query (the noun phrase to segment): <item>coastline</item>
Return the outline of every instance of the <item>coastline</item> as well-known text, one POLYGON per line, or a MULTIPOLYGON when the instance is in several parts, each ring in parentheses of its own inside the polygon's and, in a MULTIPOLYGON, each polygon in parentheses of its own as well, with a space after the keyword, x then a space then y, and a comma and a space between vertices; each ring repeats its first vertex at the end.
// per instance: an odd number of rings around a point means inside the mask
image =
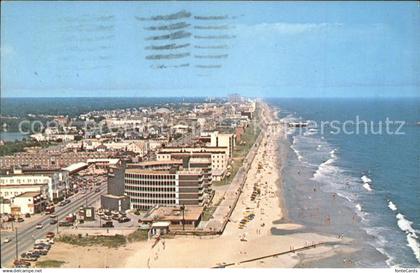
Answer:
POLYGON ((310 255, 301 254, 299 263, 295 267, 306 267, 311 268, 318 267, 351 267, 355 268, 364 267, 388 267, 386 255, 372 245, 373 236, 367 233, 363 227, 361 215, 355 213, 355 209, 348 204, 343 196, 337 194, 325 184, 313 180, 314 173, 303 166, 301 161, 297 154, 293 151, 292 144, 286 135, 281 141, 288 152, 286 158, 283 162, 283 166, 282 171, 284 179, 282 185, 285 193, 284 196, 285 205, 288 211, 288 220, 303 225, 306 231, 321 234, 333 234, 347 238, 346 242, 336 245, 341 247, 334 250, 332 255, 319 256, 315 258, 310 255))
POLYGON ((283 177, 283 170, 289 147, 285 138, 284 129, 278 121, 277 112, 264 103, 263 117, 268 125, 263 131, 263 136, 256 155, 246 176, 246 180, 241 194, 222 235, 205 237, 179 236, 162 240, 154 246, 154 240, 131 243, 113 251, 113 259, 109 259, 106 253, 109 249, 102 247, 78 247, 57 243, 47 258, 66 261, 63 267, 129 267, 152 268, 188 267, 223 267, 227 265, 234 267, 293 267, 301 265, 304 252, 305 259, 314 260, 324 259, 337 254, 337 249, 347 253, 354 252, 353 248, 344 246, 350 242, 350 238, 339 238, 334 234, 315 232, 303 225, 290 221, 288 216, 283 177), (315 248, 278 255, 273 254, 295 250, 319 243, 315 248), (241 220, 253 213, 253 219, 246 221, 245 225, 240 225, 241 220), (260 193, 255 195, 256 188, 260 193), (98 253, 93 257, 91 253, 98 253), (262 258, 252 261, 248 261, 257 258, 262 258))

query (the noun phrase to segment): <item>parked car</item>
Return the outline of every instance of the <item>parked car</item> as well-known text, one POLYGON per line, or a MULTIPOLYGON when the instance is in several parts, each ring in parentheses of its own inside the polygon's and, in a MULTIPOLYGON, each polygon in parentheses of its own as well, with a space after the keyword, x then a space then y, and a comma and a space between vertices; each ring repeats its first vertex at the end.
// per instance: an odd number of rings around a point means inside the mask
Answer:
POLYGON ((31 217, 30 213, 26 213, 25 216, 25 218, 30 218, 31 217))
POLYGON ((130 220, 130 218, 126 217, 122 217, 118 219, 119 224, 120 223, 129 222, 130 220))
POLYGON ((50 238, 54 238, 55 237, 55 233, 53 232, 48 232, 46 235, 46 237, 50 239, 50 238))
POLYGON ((73 225, 73 223, 64 221, 60 222, 59 221, 58 225, 64 227, 74 226, 73 225))
POLYGON ((21 217, 19 217, 15 220, 18 222, 22 222, 25 220, 21 217))
POLYGON ((55 219, 51 219, 50 222, 51 225, 54 225, 58 223, 59 222, 55 219))
POLYGON ((14 260, 13 265, 18 268, 26 268, 30 266, 31 264, 29 262, 22 260, 14 260))
POLYGON ((102 227, 109 228, 110 227, 114 227, 113 222, 111 221, 107 221, 106 223, 102 224, 102 227))
POLYGON ((11 240, 11 238, 5 238, 3 242, 5 243, 9 243, 11 240))
POLYGON ((95 190, 95 194, 96 193, 100 192, 100 188, 96 188, 95 190))
POLYGON ((52 247, 51 246, 50 244, 41 243, 37 243, 34 245, 34 249, 44 249, 48 250, 52 247))
POLYGON ((21 259, 27 261, 37 261, 40 256, 40 254, 32 252, 33 251, 29 251, 27 252, 26 252, 22 254, 21 255, 21 259))
POLYGON ((42 229, 43 228, 43 224, 42 223, 38 223, 36 226, 36 229, 42 229))

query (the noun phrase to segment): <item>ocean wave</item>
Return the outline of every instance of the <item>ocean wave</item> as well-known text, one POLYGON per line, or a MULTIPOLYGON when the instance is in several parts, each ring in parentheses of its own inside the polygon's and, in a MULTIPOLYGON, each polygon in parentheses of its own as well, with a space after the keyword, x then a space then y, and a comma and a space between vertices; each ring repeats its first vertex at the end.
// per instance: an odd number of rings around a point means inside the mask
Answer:
POLYGON ((371 183, 372 181, 370 178, 365 175, 364 174, 361 178, 361 180, 365 183, 371 183))
POLYGON ((396 211, 397 209, 396 205, 391 201, 388 202, 388 206, 392 211, 396 211))
POLYGON ((320 150, 322 146, 322 145, 319 144, 319 146, 318 144, 316 150, 319 151, 320 151, 320 150))
POLYGON ((302 134, 305 136, 309 136, 314 135, 318 133, 318 130, 313 128, 311 128, 309 129, 302 134))
POLYGON ((331 158, 320 164, 318 168, 315 172, 312 178, 312 180, 317 180, 321 178, 324 175, 330 174, 335 172, 336 171, 336 167, 330 165, 335 161, 333 160, 335 159, 331 158))
POLYGON ((370 183, 373 181, 370 178, 365 175, 364 174, 361 178, 361 179, 363 182, 363 186, 366 190, 370 192, 371 190, 372 192, 372 186, 371 188, 370 183))
POLYGON ((411 225, 414 223, 410 221, 405 218, 405 216, 400 213, 399 212, 396 216, 397 220, 397 224, 400 229, 406 233, 407 237, 407 242, 408 242, 407 246, 409 246, 412 250, 417 260, 420 262, 420 245, 418 241, 418 237, 415 231, 411 225))
POLYGON ((362 210, 362 208, 360 204, 358 202, 358 205, 357 203, 355 207, 357 208, 357 210, 361 212, 362 210))
POLYGON ((336 159, 337 158, 336 153, 336 149, 334 149, 330 151, 330 154, 331 158, 336 159))
POLYGON ((363 183, 363 187, 368 191, 372 191, 372 189, 369 184, 370 183, 363 183))
POLYGON ((389 253, 386 249, 386 247, 389 243, 387 239, 382 235, 380 234, 386 232, 386 230, 382 227, 368 227, 364 230, 366 230, 367 234, 373 236, 375 239, 375 243, 369 243, 387 258, 385 262, 389 267, 393 267, 395 264, 395 257, 389 253))
POLYGON ((303 157, 297 149, 295 149, 294 145, 292 145, 290 146, 293 151, 294 151, 297 156, 298 160, 301 161, 303 160, 303 157))

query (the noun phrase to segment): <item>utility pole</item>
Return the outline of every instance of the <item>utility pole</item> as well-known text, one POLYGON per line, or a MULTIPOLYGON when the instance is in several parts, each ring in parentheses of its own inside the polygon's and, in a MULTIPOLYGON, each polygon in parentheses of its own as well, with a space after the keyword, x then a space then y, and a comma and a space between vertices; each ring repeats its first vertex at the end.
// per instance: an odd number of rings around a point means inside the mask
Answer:
POLYGON ((56 233, 58 236, 59 232, 59 226, 58 215, 56 215, 56 222, 57 220, 56 227, 56 233))
POLYGON ((182 225, 184 231, 185 229, 185 223, 184 219, 185 209, 185 205, 183 205, 181 206, 182 214, 182 225))
POLYGON ((18 260, 18 229, 16 226, 15 231, 15 249, 16 247, 15 252, 16 250, 15 256, 16 254, 15 259, 18 260))

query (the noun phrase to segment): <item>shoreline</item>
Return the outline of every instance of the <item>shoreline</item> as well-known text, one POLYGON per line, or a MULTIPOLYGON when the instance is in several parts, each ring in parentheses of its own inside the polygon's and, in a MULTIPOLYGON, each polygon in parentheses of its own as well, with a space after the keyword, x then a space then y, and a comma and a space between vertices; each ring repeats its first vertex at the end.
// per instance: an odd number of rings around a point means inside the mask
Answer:
POLYGON ((318 259, 335 256, 337 245, 341 245, 340 250, 351 252, 351 248, 343 247, 352 240, 348 238, 338 238, 334 235, 312 232, 305 226, 290 221, 287 210, 287 205, 283 183, 283 170, 288 151, 284 134, 284 130, 278 122, 277 112, 271 107, 264 103, 262 116, 268 126, 262 129, 262 139, 250 168, 246 175, 242 191, 225 227, 223 234, 206 237, 198 237, 181 235, 162 240, 154 246, 154 240, 131 243, 118 249, 112 250, 113 260, 107 259, 109 249, 102 247, 79 247, 58 243, 54 247, 49 255, 48 259, 62 260, 66 262, 62 267, 135 267, 146 268, 195 267, 224 267, 226 263, 234 267, 292 267, 299 266, 304 252, 306 256, 318 259), (319 243, 317 247, 298 252, 291 251, 319 243), (286 251, 284 255, 272 255, 286 251), (102 253, 92 257, 91 253, 102 253), (246 218, 245 224, 239 223, 246 218))
POLYGON ((307 231, 322 234, 335 234, 349 239, 345 246, 354 250, 350 252, 346 251, 337 251, 332 257, 320 257, 313 259, 309 256, 302 255, 302 259, 295 267, 389 267, 386 262, 388 257, 384 254, 372 244, 373 237, 364 230, 361 216, 357 214, 344 197, 330 189, 326 183, 312 180, 313 172, 302 163, 292 148, 292 144, 286 135, 283 141, 288 150, 288 155, 283 163, 283 174, 285 178, 282 185, 287 194, 285 196, 285 205, 288 209, 289 215, 289 220, 304 225, 307 231))

